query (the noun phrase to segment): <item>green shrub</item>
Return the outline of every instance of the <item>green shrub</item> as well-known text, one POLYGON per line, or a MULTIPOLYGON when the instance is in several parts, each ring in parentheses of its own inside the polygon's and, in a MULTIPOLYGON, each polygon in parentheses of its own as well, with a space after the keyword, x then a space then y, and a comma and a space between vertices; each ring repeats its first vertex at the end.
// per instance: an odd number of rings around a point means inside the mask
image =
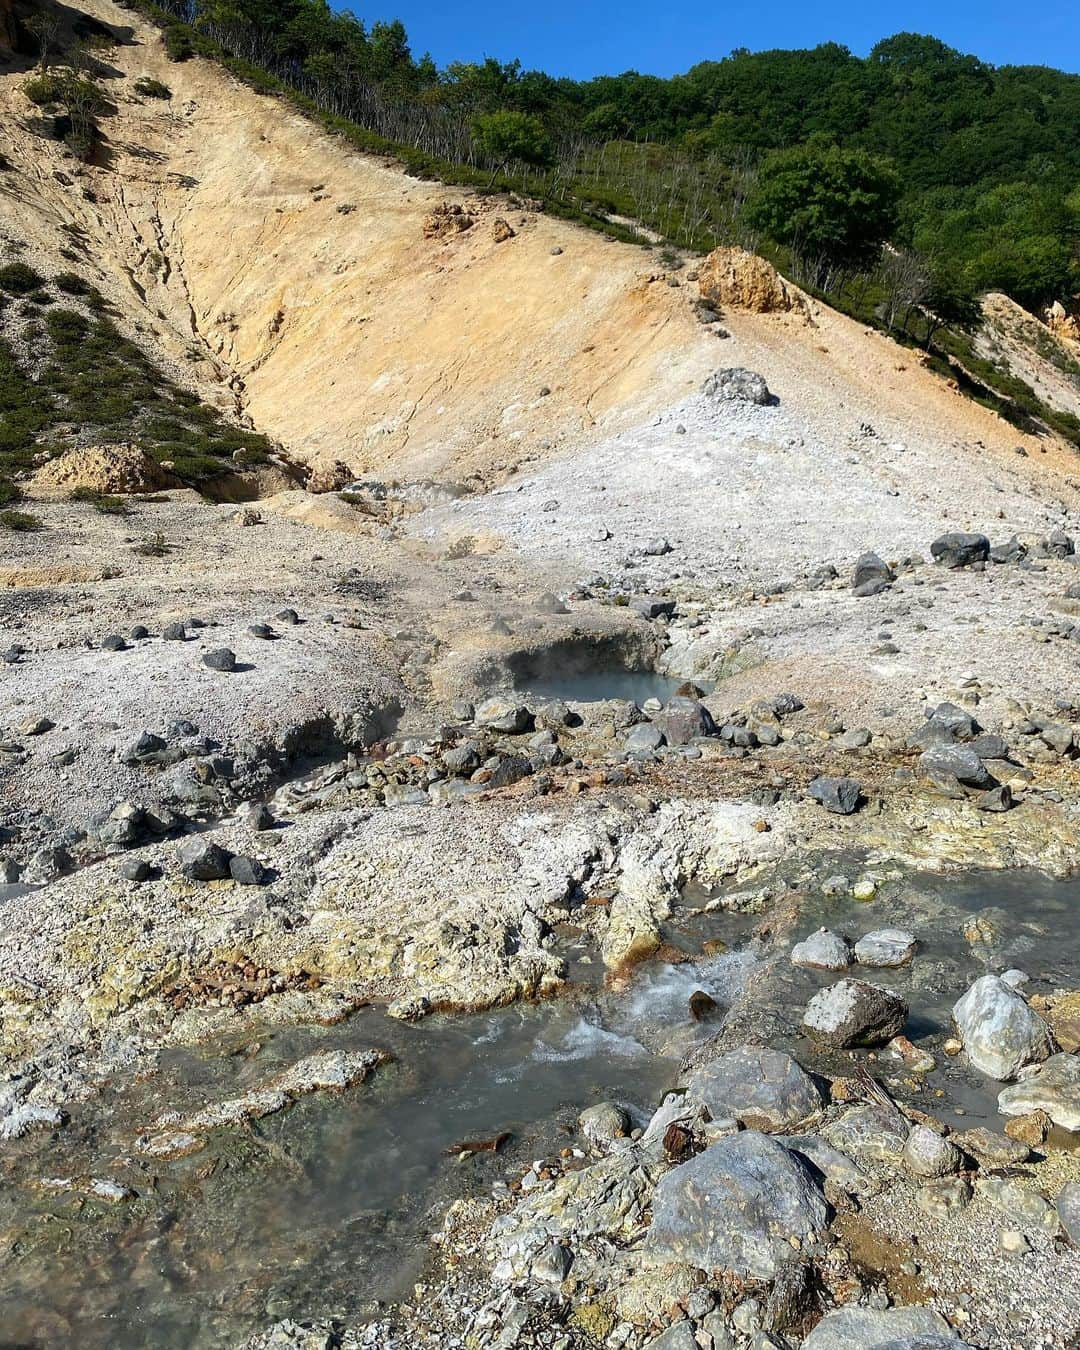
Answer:
POLYGON ((104 493, 96 489, 84 486, 75 488, 69 496, 69 500, 87 503, 93 506, 95 510, 102 514, 122 516, 131 514, 130 504, 120 497, 104 493))
POLYGON ((36 291, 45 284, 45 280, 31 267, 21 262, 13 262, 0 266, 0 289, 14 296, 28 295, 36 291))
POLYGON ((0 505, 6 506, 21 499, 21 493, 17 485, 7 478, 0 478, 0 505))
POLYGON ((185 28, 179 25, 171 25, 164 30, 163 38, 166 54, 169 60, 177 63, 186 61, 194 55, 195 49, 191 35, 185 28))
POLYGON ((164 100, 171 99, 172 93, 168 86, 157 80, 149 77, 141 77, 135 81, 133 87, 135 92, 142 97, 164 100))
POLYGON ((53 280, 56 287, 66 294, 81 296, 89 294, 93 289, 81 276, 73 272, 64 272, 57 275, 53 280))
POLYGON ((0 513, 0 527, 13 532, 33 532, 43 528, 43 524, 39 518, 31 514, 16 510, 5 510, 0 513))

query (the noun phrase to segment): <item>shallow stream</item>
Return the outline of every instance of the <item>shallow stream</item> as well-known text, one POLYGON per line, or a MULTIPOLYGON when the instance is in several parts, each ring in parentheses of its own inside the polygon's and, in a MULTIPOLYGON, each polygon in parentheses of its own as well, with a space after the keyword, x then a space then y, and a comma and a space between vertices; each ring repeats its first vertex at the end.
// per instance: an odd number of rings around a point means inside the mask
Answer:
MULTIPOLYGON (((73 1110, 66 1128, 5 1145, 0 1156, 0 1274, 7 1344, 117 1348, 231 1346, 278 1318, 325 1316, 360 1321, 409 1292, 425 1266, 428 1239, 451 1202, 520 1176, 532 1160, 581 1143, 573 1124, 584 1106, 613 1097, 648 1112, 676 1078, 682 1056, 719 1026, 722 1014, 698 1024, 688 1016, 688 997, 703 989, 724 1009, 737 998, 748 976, 763 973, 758 947, 746 939, 759 916, 730 912, 730 896, 689 893, 667 936, 698 952, 706 941, 728 945, 719 955, 644 968, 621 995, 606 991, 581 939, 564 934, 577 988, 553 1003, 406 1025, 366 1008, 341 1025, 251 1029, 230 1041, 162 1055, 157 1071, 73 1110), (240 1095, 316 1049, 387 1049, 395 1060, 343 1096, 317 1093, 246 1128, 216 1131, 203 1151, 175 1162, 150 1162, 133 1151, 133 1141, 165 1110, 184 1110, 240 1095), (42 1190, 42 1178, 110 1177, 133 1188, 136 1198, 117 1204, 42 1190), (507 1133, 512 1137, 500 1151, 452 1157, 453 1146, 507 1133)), ((913 930, 921 944, 912 965, 897 971, 852 971, 903 991, 913 1008, 909 1034, 934 1052, 939 1066, 912 1101, 962 1125, 996 1121, 997 1087, 940 1052, 953 1002, 983 970, 1019 966, 1031 976, 1028 994, 1080 983, 1076 937, 1080 884, 1028 873, 886 880, 870 904, 808 888, 787 945, 824 923, 852 937, 891 924, 913 930)), ((834 976, 795 969, 782 957, 770 971, 768 988, 796 1026, 807 997, 834 976)), ((795 1032, 791 1047, 808 1068, 825 1066, 795 1032)))

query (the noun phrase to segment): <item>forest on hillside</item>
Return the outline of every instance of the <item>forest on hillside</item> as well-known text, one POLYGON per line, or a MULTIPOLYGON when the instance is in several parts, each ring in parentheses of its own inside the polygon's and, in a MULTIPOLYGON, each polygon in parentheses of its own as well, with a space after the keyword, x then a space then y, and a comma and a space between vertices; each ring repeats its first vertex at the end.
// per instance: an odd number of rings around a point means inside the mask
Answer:
POLYGON ((883 238, 906 253, 903 270, 921 272, 924 287, 953 300, 994 287, 1031 306, 1080 291, 1080 77, 1044 67, 995 67, 926 36, 903 33, 878 43, 865 59, 832 42, 810 50, 736 51, 668 79, 633 72, 574 82, 492 59, 437 68, 428 56, 415 57, 400 22, 366 23, 319 0, 166 0, 165 9, 244 57, 311 91, 320 104, 420 153, 482 170, 542 175, 556 194, 572 181, 575 194, 635 214, 676 242, 702 247, 729 238, 757 245, 762 238, 787 249, 798 279, 831 290, 848 282, 883 238), (785 215, 787 201, 804 205, 796 221, 785 215))

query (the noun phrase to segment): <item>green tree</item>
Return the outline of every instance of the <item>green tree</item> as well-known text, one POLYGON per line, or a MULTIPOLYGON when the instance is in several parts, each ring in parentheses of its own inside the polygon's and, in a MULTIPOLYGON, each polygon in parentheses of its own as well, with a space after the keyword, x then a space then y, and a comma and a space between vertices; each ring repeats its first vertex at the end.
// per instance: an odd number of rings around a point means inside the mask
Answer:
POLYGON ((870 267, 896 224, 900 179, 890 163, 866 152, 812 143, 771 154, 762 164, 758 182, 747 203, 747 220, 778 243, 789 247, 799 267, 814 284, 822 284, 831 272, 870 267))
POLYGON ((477 117, 473 122, 473 134, 478 151, 493 167, 492 181, 514 161, 540 167, 548 165, 553 162, 553 147, 541 121, 533 115, 511 110, 503 110, 477 117))

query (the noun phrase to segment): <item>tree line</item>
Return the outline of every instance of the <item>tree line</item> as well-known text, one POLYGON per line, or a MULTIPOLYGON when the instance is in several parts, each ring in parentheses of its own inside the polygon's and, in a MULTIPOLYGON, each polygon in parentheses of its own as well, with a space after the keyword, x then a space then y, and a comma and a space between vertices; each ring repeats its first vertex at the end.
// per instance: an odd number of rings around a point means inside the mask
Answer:
POLYGON ((600 205, 635 210, 675 242, 699 246, 725 239, 778 245, 797 280, 833 292, 872 268, 885 290, 881 310, 891 324, 930 300, 951 315, 962 315, 976 293, 1000 288, 1030 307, 1080 291, 1080 77, 1043 67, 993 66, 924 35, 902 33, 878 43, 865 59, 832 42, 809 50, 737 51, 668 79, 633 72, 576 82, 492 59, 437 67, 428 55, 416 57, 400 22, 365 22, 320 0, 160 0, 164 8, 241 58, 273 72, 329 110, 399 144, 489 174, 493 183, 511 169, 535 178, 538 191, 593 193, 600 205))

